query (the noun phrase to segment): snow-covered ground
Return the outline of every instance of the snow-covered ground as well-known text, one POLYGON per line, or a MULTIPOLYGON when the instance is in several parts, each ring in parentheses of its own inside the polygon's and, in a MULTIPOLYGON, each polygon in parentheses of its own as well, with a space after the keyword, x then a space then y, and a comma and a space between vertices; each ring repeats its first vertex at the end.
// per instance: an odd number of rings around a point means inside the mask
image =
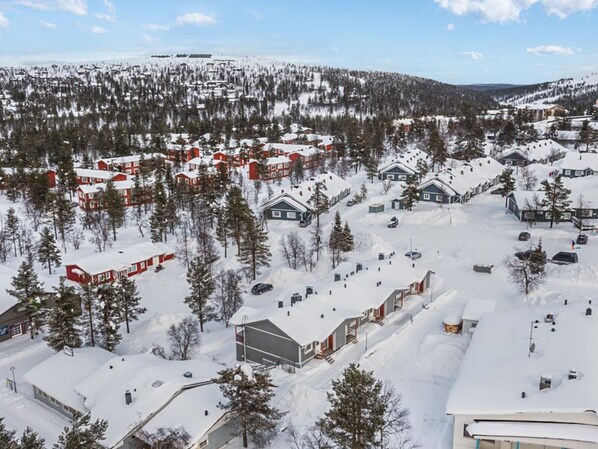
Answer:
MULTIPOLYGON (((469 299, 478 298, 495 300, 499 309, 588 297, 595 293, 598 276, 598 252, 594 250, 595 237, 591 235, 589 244, 578 248, 580 264, 568 266, 547 265, 546 283, 527 297, 522 296, 510 282, 502 261, 519 248, 527 249, 531 245, 517 241, 517 235, 527 227, 505 211, 503 198, 485 192, 465 205, 442 206, 420 203, 410 212, 389 209, 390 200, 399 197, 401 187, 396 183, 387 194, 383 194, 380 182, 369 183, 361 173, 348 178, 356 192, 364 180, 370 193, 364 203, 349 208, 343 202, 322 218, 326 236, 335 211, 339 210, 343 220, 348 222, 355 236, 356 252, 348 256, 353 260, 375 258, 377 253, 395 251, 401 254, 412 248, 424 254, 418 263, 434 271, 433 286, 422 296, 409 297, 403 310, 389 316, 384 325, 368 324, 361 330, 359 342, 344 347, 334 355, 335 363, 315 360, 292 375, 281 370, 272 370, 278 408, 288 412, 284 420, 303 431, 327 410, 326 391, 349 363, 356 362, 380 378, 393 384, 410 410, 414 436, 424 449, 450 449, 452 425, 445 413, 446 397, 459 370, 469 337, 443 334, 442 320, 448 314, 461 312, 469 299), (388 210, 378 214, 368 214, 368 204, 384 202, 388 210), (473 264, 494 265, 493 274, 473 273, 473 264), (386 228, 390 216, 398 216, 400 224, 396 229, 386 228)), ((0 385, 0 416, 4 416, 6 425, 19 431, 30 425, 50 442, 54 442, 64 426, 68 424, 66 419, 34 400, 31 387, 23 382, 21 376, 30 368, 52 354, 40 337, 33 341, 25 336, 0 344, 0 376, 11 377, 13 366, 19 389, 17 394, 0 385)), ((165 269, 158 273, 149 271, 135 278, 148 312, 132 325, 132 333, 126 336, 116 350, 120 354, 132 354, 147 351, 155 344, 166 345, 166 329, 191 312, 183 302, 188 291, 184 268, 177 260, 164 264, 165 269)), ((278 250, 280 238, 294 229, 307 241, 311 230, 298 228, 295 223, 272 222, 268 224, 273 256, 272 267, 263 271, 258 281, 272 282, 274 290, 258 297, 246 293, 245 304, 255 307, 272 307, 274 301, 294 283, 308 284, 332 271, 327 256, 323 257, 313 273, 288 269, 278 250)), ((207 325, 197 357, 203 357, 225 366, 232 366, 235 362, 234 329, 212 321, 207 325)), ((540 237, 549 257, 559 251, 569 250, 576 231, 568 222, 551 229, 541 223, 530 230, 534 245, 540 237)), ((131 225, 120 231, 113 248, 139 243, 142 239, 137 230, 131 225)), ((86 242, 79 251, 69 250, 63 257, 63 264, 94 252, 93 244, 86 242)), ((226 268, 235 266, 234 248, 226 259, 222 256, 218 264, 226 268)), ((271 448, 287 447, 285 431, 280 433, 271 448)), ((10 204, 3 195, 0 199, 0 212, 4 215, 10 204)), ((19 261, 12 259, 6 265, 16 267, 19 261)), ((65 273, 62 267, 53 278, 65 273)))

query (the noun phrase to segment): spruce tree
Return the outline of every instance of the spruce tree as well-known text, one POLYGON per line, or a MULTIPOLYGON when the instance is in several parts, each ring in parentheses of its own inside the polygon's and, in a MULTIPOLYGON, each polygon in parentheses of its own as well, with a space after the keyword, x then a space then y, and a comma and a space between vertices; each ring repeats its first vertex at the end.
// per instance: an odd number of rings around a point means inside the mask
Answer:
POLYGON ((341 260, 341 256, 343 245, 343 229, 341 221, 340 213, 337 211, 335 215, 333 224, 328 244, 332 257, 332 268, 334 268, 339 264, 341 260))
POLYGON ((505 198, 505 208, 508 203, 508 197, 515 189, 515 181, 512 175, 513 174, 512 169, 505 168, 499 177, 499 181, 502 185, 502 191, 501 195, 505 198))
POLYGON ((126 326, 127 333, 130 333, 130 322, 138 320, 140 315, 146 312, 146 308, 140 306, 141 298, 138 293, 135 281, 123 275, 119 280, 116 286, 116 299, 118 306, 121 310, 121 314, 126 326))
POLYGON ((187 274, 187 279, 190 289, 190 294, 186 297, 184 301, 199 320, 201 333, 204 331, 204 323, 213 319, 213 307, 208 303, 215 287, 211 271, 207 265, 201 262, 199 258, 191 261, 187 274))
POLYGON ((50 274, 52 273, 52 263, 55 267, 59 267, 61 263, 60 251, 57 246, 53 235, 50 229, 46 225, 42 230, 40 234, 40 240, 37 247, 37 251, 38 261, 41 262, 43 266, 47 266, 50 274))
POLYGON ((419 180, 422 180, 428 173, 429 169, 428 164, 423 160, 421 159, 417 161, 416 166, 416 172, 417 170, 419 180))
POLYGON ((270 404, 274 394, 271 388, 271 379, 268 372, 253 372, 248 364, 235 367, 218 372, 219 377, 213 380, 218 384, 223 395, 227 402, 219 407, 239 417, 237 432, 242 437, 243 447, 247 448, 250 440, 259 447, 267 445, 275 434, 277 425, 284 414, 270 404))
MULTIPOLYGON (((18 445, 18 449, 45 449, 45 439, 40 437, 35 431, 28 426, 23 432, 18 445)), ((0 445, 4 449, 6 448, 0 445)))
POLYGON ((152 242, 161 242, 166 240, 167 218, 167 197, 162 180, 159 176, 155 181, 153 196, 154 205, 152 214, 150 218, 150 230, 152 242))
POLYGON ((542 246, 542 241, 543 240, 539 239, 538 244, 531 251, 529 259, 530 265, 530 271, 534 274, 544 274, 545 268, 547 261, 546 254, 542 246))
POLYGON ((562 180, 562 175, 557 175, 552 182, 545 180, 541 183, 542 187, 541 191, 543 191, 545 196, 542 202, 542 206, 547 207, 546 212, 550 214, 550 228, 552 228, 554 223, 558 224, 561 220, 563 213, 570 211, 571 203, 570 198, 571 190, 565 187, 562 180))
POLYGON ((71 422, 70 427, 65 427, 58 439, 58 442, 54 444, 53 449, 95 449, 101 446, 101 442, 105 439, 105 434, 108 427, 108 422, 104 420, 97 420, 91 423, 91 417, 89 413, 82 415, 76 413, 71 422))
POLYGON ((324 192, 327 190, 325 182, 319 181, 315 183, 313 193, 308 201, 312 209, 316 216, 316 227, 320 227, 320 215, 329 211, 329 201, 328 196, 324 192))
POLYGON ((97 321, 96 312, 98 300, 97 293, 94 287, 90 284, 84 284, 79 287, 78 291, 81 301, 82 310, 84 317, 82 320, 83 334, 85 343, 93 347, 96 343, 97 321))
POLYGON ((97 298, 97 311, 98 320, 97 333, 100 339, 99 346, 109 351, 113 352, 116 347, 122 338, 119 329, 122 322, 121 311, 117 299, 115 288, 113 284, 103 284, 98 287, 96 292, 97 298))
POLYGON ((7 429, 4 424, 4 418, 0 416, 0 448, 7 449, 18 449, 17 443, 14 437, 15 432, 7 429))
POLYGON ((60 236, 61 240, 65 242, 67 233, 71 230, 76 220, 75 212, 70 202, 66 197, 66 193, 61 190, 57 190, 51 197, 52 203, 51 208, 55 229, 60 236))
POLYGON ((461 129, 456 143, 457 145, 457 149, 456 153, 460 158, 468 161, 483 156, 484 131, 478 121, 475 113, 470 106, 465 106, 464 114, 460 123, 461 129))
POLYGON ((440 135, 437 127, 434 123, 433 129, 430 131, 428 139, 428 151, 430 155, 433 166, 433 168, 437 168, 445 163, 448 156, 448 151, 444 141, 440 135))
POLYGON ((19 241, 19 248, 20 246, 19 238, 20 232, 20 221, 16 213, 14 208, 10 207, 8 210, 6 217, 5 226, 8 236, 10 236, 13 246, 14 252, 14 256, 17 257, 17 244, 19 241))
POLYGON ((420 191, 416 182, 414 178, 410 178, 407 183, 403 192, 400 200, 404 207, 411 211, 413 207, 419 200, 420 191))
POLYGON ((341 251, 346 252, 350 252, 354 250, 354 239, 347 221, 345 225, 342 232, 341 241, 341 251))
POLYGON ((251 211, 246 201, 243 197, 241 189, 237 186, 231 186, 227 193, 226 197, 224 213, 224 222, 227 226, 229 235, 234 238, 238 249, 237 254, 239 257, 241 250, 241 238, 244 226, 251 216, 251 211))
POLYGON ((39 282, 38 277, 30 261, 23 261, 20 266, 16 276, 13 277, 11 283, 12 289, 6 289, 7 293, 16 298, 21 306, 25 309, 29 322, 31 340, 33 339, 43 324, 43 320, 42 301, 41 296, 43 292, 42 287, 43 284, 39 282))
POLYGON ((55 288, 55 298, 54 305, 48 313, 47 322, 48 325, 47 334, 44 339, 53 350, 58 351, 62 351, 66 345, 72 348, 81 347, 82 342, 81 340, 79 326, 79 316, 75 311, 74 307, 78 299, 75 288, 65 284, 65 278, 61 276, 59 286, 55 288))
POLYGON ((265 229, 260 226, 256 217, 252 215, 246 222, 243 228, 242 238, 239 258, 239 262, 250 272, 253 280, 256 280, 258 269, 262 267, 270 267, 271 255, 268 242, 268 235, 265 229))
POLYGON ((106 212, 111 226, 114 240, 116 240, 116 229, 124 224, 125 212, 125 206, 123 197, 116 188, 113 180, 109 179, 105 184, 105 189, 101 192, 100 199, 100 203, 102 207, 106 212))
POLYGON ((372 372, 361 370, 357 364, 351 364, 344 371, 341 379, 332 380, 332 392, 327 392, 327 397, 330 407, 323 418, 317 421, 316 426, 336 447, 350 449, 366 449, 380 447, 382 432, 386 423, 386 412, 383 383, 375 379, 372 372))

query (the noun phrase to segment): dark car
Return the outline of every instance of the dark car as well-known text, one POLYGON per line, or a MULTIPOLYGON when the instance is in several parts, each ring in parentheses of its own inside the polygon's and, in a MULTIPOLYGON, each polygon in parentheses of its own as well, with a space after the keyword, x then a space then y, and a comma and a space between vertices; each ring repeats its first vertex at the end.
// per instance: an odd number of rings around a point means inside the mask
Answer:
POLYGON ((302 228, 308 227, 311 223, 311 218, 306 218, 308 219, 303 219, 299 222, 299 226, 302 228))
POLYGON ((356 202, 355 200, 348 200, 346 204, 349 207, 355 206, 356 202))
POLYGON ((579 244, 587 244, 588 242, 588 236, 585 234, 579 234, 576 240, 576 243, 579 244))
POLYGON ((578 263, 578 257, 577 253, 569 252, 560 252, 558 253, 552 257, 552 262, 558 264, 567 264, 578 263))
POLYGON ((523 231, 525 232, 520 232, 518 236, 518 240, 521 241, 527 241, 529 240, 531 236, 529 232, 527 232, 523 231))
POLYGON ((504 194, 504 190, 502 188, 498 188, 490 192, 491 194, 496 195, 502 195, 504 194))
POLYGON ((421 258, 422 256, 423 255, 419 252, 415 251, 410 251, 406 253, 405 252, 405 256, 411 259, 411 260, 415 260, 421 258))
POLYGON ((387 226, 389 228, 395 228, 398 226, 399 222, 397 217, 393 217, 388 221, 387 226))
POLYGON ((272 284, 262 283, 258 283, 253 286, 251 290, 252 294, 257 295, 261 295, 261 294, 272 290, 273 288, 272 284))

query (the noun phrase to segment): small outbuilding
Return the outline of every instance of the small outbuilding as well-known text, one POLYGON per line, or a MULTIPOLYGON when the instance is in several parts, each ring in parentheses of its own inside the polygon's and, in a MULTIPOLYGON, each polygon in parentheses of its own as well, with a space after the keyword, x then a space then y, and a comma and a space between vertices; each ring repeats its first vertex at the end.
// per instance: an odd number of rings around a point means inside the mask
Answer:
POLYGON ((448 315, 443 319, 443 324, 444 332, 448 334, 458 334, 461 332, 463 323, 461 318, 458 314, 452 313, 448 315))
POLYGON ((385 208, 384 204, 382 204, 376 203, 378 204, 373 204, 369 205, 369 213, 377 213, 384 212, 385 208))

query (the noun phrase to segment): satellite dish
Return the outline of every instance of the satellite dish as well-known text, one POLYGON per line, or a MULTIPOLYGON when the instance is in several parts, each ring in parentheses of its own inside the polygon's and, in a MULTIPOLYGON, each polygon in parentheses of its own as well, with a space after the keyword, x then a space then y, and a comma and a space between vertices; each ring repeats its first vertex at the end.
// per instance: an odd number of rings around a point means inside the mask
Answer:
POLYGON ((532 342, 529 348, 530 353, 534 353, 535 351, 536 346, 535 343, 532 342))

